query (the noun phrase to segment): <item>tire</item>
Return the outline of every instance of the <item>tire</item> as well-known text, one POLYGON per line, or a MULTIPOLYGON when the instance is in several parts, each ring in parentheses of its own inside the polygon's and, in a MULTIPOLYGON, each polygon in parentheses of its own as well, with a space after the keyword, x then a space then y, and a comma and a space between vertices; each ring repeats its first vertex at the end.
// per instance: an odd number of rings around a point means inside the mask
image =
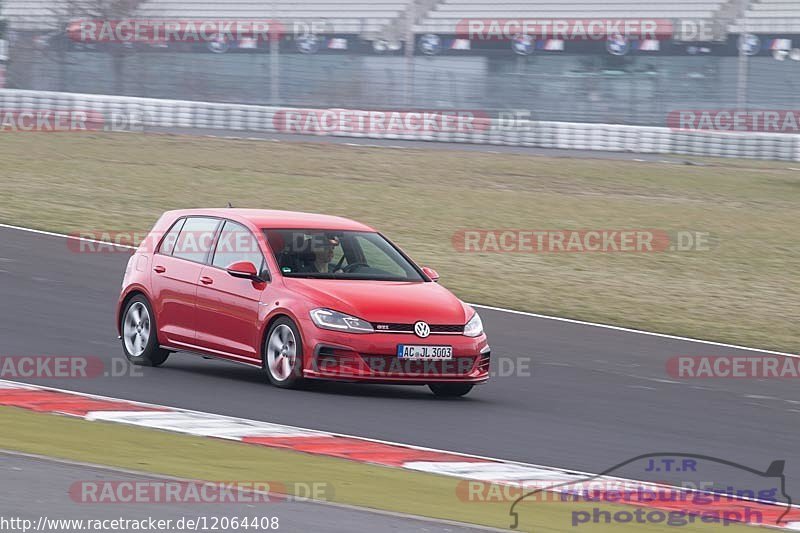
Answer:
POLYGON ((475 385, 467 383, 436 383, 428 385, 435 396, 440 397, 450 397, 450 398, 463 396, 469 393, 475 385))
POLYGON ((263 352, 263 363, 269 380, 274 386, 287 389, 298 388, 303 382, 303 351, 302 340, 298 329, 294 322, 287 317, 281 317, 272 324, 266 337, 263 352))
POLYGON ((122 315, 121 324, 123 350, 128 361, 135 365, 156 367, 162 365, 167 359, 170 352, 159 347, 156 324, 154 314, 148 300, 142 295, 137 295, 129 300, 122 315))

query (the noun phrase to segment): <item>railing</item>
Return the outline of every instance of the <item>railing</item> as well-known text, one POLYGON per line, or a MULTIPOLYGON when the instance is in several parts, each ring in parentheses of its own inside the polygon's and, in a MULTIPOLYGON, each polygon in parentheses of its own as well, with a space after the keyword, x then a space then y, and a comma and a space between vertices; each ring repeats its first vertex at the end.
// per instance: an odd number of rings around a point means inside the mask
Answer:
MULTIPOLYGON (((680 131, 669 128, 586 123, 517 120, 512 124, 492 118, 474 120, 474 127, 457 130, 423 130, 396 132, 343 129, 335 131, 320 131, 315 134, 349 137, 501 145, 510 146, 659 154, 683 154, 697 156, 753 158, 800 161, 800 135, 745 132, 680 131)), ((296 131, 280 127, 287 112, 302 111, 294 108, 101 95, 0 89, 0 111, 22 110, 90 112, 91 116, 102 117, 102 123, 97 129, 131 129, 137 131, 152 129, 194 129, 249 132, 292 133, 296 131)))

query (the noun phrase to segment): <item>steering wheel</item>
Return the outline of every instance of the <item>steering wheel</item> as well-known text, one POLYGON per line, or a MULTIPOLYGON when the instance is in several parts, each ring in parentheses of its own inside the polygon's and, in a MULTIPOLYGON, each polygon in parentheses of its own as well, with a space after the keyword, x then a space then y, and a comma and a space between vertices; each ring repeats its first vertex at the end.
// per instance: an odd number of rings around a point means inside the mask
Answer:
POLYGON ((366 263, 361 262, 357 262, 348 265, 341 270, 346 273, 351 273, 356 270, 356 267, 368 267, 370 266, 366 263))

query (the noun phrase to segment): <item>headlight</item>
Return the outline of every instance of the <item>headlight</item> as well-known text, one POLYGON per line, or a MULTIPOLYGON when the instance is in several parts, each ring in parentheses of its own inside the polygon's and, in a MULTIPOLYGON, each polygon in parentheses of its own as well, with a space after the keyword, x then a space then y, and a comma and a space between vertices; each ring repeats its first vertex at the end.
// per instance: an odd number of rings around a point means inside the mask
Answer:
POLYGON ((476 312, 471 319, 466 323, 464 330, 464 335, 468 337, 477 337, 483 333, 483 327, 482 322, 478 314, 476 312))
POLYGON ((370 323, 356 317, 328 309, 321 308, 310 311, 310 315, 315 325, 323 329, 352 332, 355 333, 371 333, 375 331, 370 323))

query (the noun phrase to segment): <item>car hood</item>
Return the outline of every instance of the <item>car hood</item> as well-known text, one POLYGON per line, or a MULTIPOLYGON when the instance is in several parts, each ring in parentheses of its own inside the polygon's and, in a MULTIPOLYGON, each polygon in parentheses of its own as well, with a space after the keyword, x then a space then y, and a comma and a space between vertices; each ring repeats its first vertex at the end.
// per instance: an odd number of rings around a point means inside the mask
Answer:
POLYGON ((284 278, 286 287, 307 297, 310 301, 312 307, 324 307, 356 316, 371 322, 398 323, 410 324, 420 320, 433 324, 460 325, 466 323, 473 311, 448 290, 436 283, 428 282, 396 282, 378 281, 284 278))

